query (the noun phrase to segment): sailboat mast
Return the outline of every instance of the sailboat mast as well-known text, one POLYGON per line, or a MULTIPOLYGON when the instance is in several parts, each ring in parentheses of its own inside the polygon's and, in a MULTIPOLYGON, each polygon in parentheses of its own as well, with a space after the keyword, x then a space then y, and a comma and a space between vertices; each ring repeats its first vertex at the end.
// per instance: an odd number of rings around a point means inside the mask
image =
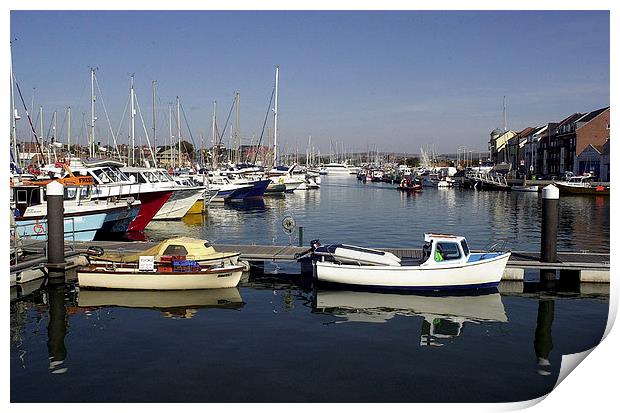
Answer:
POLYGON ((181 135, 180 114, 180 99, 177 95, 176 99, 177 103, 177 124, 178 144, 178 148, 179 154, 178 163, 179 169, 182 165, 181 142, 181 135))
MULTIPOLYGON (((40 106, 40 112, 39 116, 40 120, 40 126, 39 137, 41 137, 42 143, 44 143, 43 132, 43 108, 44 107, 40 106)), ((42 162, 44 161, 43 159, 42 162)), ((43 157, 43 154, 42 155, 43 157)))
POLYGON ((173 142, 172 123, 172 107, 170 103, 169 106, 169 130, 170 144, 169 148, 170 152, 170 166, 171 164, 174 169, 174 164, 175 160, 173 156, 172 155, 173 142))
POLYGON ((236 152, 236 164, 239 164, 241 159, 240 152, 240 146, 238 130, 239 126, 239 111, 240 97, 240 93, 237 91, 235 95, 236 120, 235 125, 235 130, 236 152))
POLYGON ((503 116, 504 128, 504 132, 508 131, 507 130, 507 126, 506 109, 506 96, 503 96, 503 116))
POLYGON ((19 156, 17 151, 16 132, 16 126, 17 114, 15 106, 14 86, 14 82, 12 60, 12 41, 10 44, 11 57, 10 55, 10 73, 11 85, 10 89, 11 97, 11 131, 14 161, 17 166, 20 167, 20 163, 19 156))
POLYGON ((130 165, 133 166, 135 165, 135 117, 136 113, 135 106, 134 81, 134 75, 131 75, 130 95, 131 103, 131 133, 130 148, 130 152, 131 160, 130 165))
MULTIPOLYGON (((153 145, 155 153, 157 152, 156 128, 156 120, 155 99, 155 90, 157 81, 153 79, 152 84, 152 112, 153 128, 152 126, 153 132, 153 145)), ((154 161, 155 163, 155 158, 154 161)))
POLYGON ((212 158, 212 163, 213 169, 215 169, 217 165, 217 151, 216 130, 216 101, 213 101, 212 125, 212 139, 213 143, 212 158))
POLYGON ((275 92, 274 115, 274 148, 273 167, 277 166, 277 144, 278 122, 278 98, 279 76, 279 66, 276 66, 275 81, 275 92))
POLYGON ((96 119, 95 112, 95 103, 96 99, 94 89, 94 85, 95 69, 91 68, 91 115, 91 130, 89 142, 89 151, 90 157, 94 157, 95 133, 95 123, 96 119))
POLYGON ((67 109, 67 142, 68 156, 70 159, 71 155, 71 108, 70 105, 67 109))

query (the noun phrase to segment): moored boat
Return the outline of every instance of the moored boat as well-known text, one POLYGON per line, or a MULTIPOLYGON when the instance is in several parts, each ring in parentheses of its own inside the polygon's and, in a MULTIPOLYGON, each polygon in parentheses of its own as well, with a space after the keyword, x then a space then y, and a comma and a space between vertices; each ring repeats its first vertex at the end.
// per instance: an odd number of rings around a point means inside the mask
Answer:
POLYGON ((120 263, 92 264, 86 267, 82 267, 77 270, 78 283, 81 288, 122 289, 137 290, 186 290, 236 287, 241 279, 243 267, 239 265, 227 265, 214 267, 208 266, 202 266, 191 260, 174 260, 169 263, 162 263, 156 264, 151 260, 151 268, 146 268, 141 263, 120 263))
POLYGON ((539 188, 537 185, 529 185, 531 186, 525 185, 514 185, 510 187, 511 190, 517 192, 538 192, 539 188))
POLYGON ((181 256, 187 259, 191 259, 201 265, 235 265, 239 262, 240 252, 218 252, 214 248, 208 241, 189 237, 179 237, 168 239, 159 243, 152 247, 138 253, 129 253, 121 251, 107 252, 102 249, 96 248, 92 250, 98 253, 93 253, 90 259, 92 263, 116 262, 119 263, 135 263, 139 262, 140 256, 153 256, 155 263, 165 262, 169 262, 172 257, 177 257, 181 256))
POLYGON ((555 186, 559 188, 560 192, 567 194, 605 195, 609 195, 610 191, 609 186, 597 185, 593 184, 594 177, 591 175, 586 173, 586 174, 569 178, 568 181, 559 181, 553 182, 555 186))
POLYGON ((425 234, 425 243, 422 256, 416 259, 399 258, 388 252, 366 248, 340 244, 324 246, 317 246, 318 242, 314 243, 312 254, 317 280, 326 282, 382 288, 403 289, 436 290, 493 288, 499 284, 511 252, 497 252, 471 253, 464 237, 441 234, 425 234))

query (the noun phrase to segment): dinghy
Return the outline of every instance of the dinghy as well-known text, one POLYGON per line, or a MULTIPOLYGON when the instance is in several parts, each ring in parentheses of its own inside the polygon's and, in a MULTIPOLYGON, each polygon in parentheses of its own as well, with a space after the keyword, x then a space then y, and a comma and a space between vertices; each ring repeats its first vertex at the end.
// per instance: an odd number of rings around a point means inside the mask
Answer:
POLYGON ((500 252, 494 251, 479 253, 471 252, 464 237, 444 234, 425 234, 425 242, 421 258, 399 258, 389 252, 342 244, 322 246, 315 240, 312 245, 312 257, 317 281, 379 288, 431 290, 471 289, 494 288, 499 284, 511 252, 500 252))
POLYGON ((187 260, 173 261, 169 264, 160 263, 155 265, 152 255, 149 260, 152 268, 145 268, 142 261, 139 265, 131 263, 92 264, 77 270, 78 283, 81 288, 93 288, 131 290, 187 290, 225 288, 237 287, 244 268, 239 265, 228 265, 207 267, 199 265, 195 261, 187 260))

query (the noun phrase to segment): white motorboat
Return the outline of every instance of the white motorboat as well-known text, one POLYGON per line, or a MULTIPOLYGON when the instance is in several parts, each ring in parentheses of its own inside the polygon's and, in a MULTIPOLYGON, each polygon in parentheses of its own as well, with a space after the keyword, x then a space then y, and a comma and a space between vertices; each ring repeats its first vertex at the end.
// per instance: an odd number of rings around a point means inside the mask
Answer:
POLYGON ((528 186, 526 185, 515 185, 511 186, 511 191, 522 192, 538 192, 539 188, 537 185, 528 186))
POLYGON ((337 176, 342 176, 349 175, 357 173, 357 168, 354 167, 345 163, 329 163, 324 165, 322 169, 326 175, 332 176, 336 175, 337 176))
MULTIPOLYGON (((109 200, 105 202, 91 199, 92 189, 92 180, 87 184, 69 184, 66 178, 58 181, 64 184, 63 206, 64 210, 64 228, 65 236, 76 241, 92 241, 96 235, 122 234, 127 230, 130 224, 137 216, 141 206, 140 202, 132 198, 109 200)), ((45 184, 52 180, 35 181, 11 182, 11 198, 13 206, 16 232, 19 236, 37 239, 47 239, 47 214, 46 189, 45 184)), ((73 177, 74 181, 91 179, 87 177, 73 177)))
POLYGON ((312 254, 317 280, 327 282, 371 287, 405 289, 436 290, 494 288, 499 284, 511 252, 497 252, 471 253, 464 237, 444 234, 425 234, 425 243, 421 258, 399 258, 388 252, 372 249, 341 244, 322 246, 318 242, 313 242, 312 254))
POLYGON ((173 190, 172 194, 162 207, 157 212, 153 218, 155 220, 170 220, 181 219, 192 207, 197 201, 202 198, 207 187, 195 184, 192 180, 186 180, 183 182, 177 182, 173 177, 169 175, 165 169, 159 168, 129 167, 125 167, 120 170, 135 181, 141 183, 148 183, 159 188, 173 190))
POLYGON ((124 166, 122 162, 106 159, 87 159, 71 158, 67 164, 49 165, 40 169, 47 174, 52 174, 58 177, 64 177, 71 176, 74 172, 77 177, 84 176, 89 176, 93 178, 95 184, 91 195, 92 199, 105 199, 132 198, 140 201, 140 208, 138 214, 129 224, 128 231, 142 231, 172 195, 174 189, 160 183, 155 184, 145 180, 141 182, 139 177, 131 179, 118 168, 124 166))
POLYGON ((556 181, 552 183, 559 188, 560 192, 566 194, 581 194, 604 195, 609 195, 610 191, 609 186, 597 185, 593 184, 594 178, 593 174, 585 173, 583 175, 570 177, 567 181, 556 181))
POLYGON ((292 192, 300 187, 306 180, 302 177, 298 177, 292 173, 297 165, 295 164, 290 167, 279 166, 270 170, 267 175, 273 183, 286 186, 285 192, 292 192))

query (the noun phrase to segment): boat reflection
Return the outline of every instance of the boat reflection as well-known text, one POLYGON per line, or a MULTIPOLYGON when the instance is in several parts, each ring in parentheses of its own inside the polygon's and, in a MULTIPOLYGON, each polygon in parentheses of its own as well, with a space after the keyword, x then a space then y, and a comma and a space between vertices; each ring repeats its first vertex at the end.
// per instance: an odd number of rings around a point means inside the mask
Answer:
POLYGON ((78 296, 78 307, 121 307, 155 309, 161 310, 165 316, 175 318, 191 318, 198 309, 214 308, 231 309, 242 308, 245 304, 237 288, 224 288, 220 289, 166 291, 140 291, 118 290, 80 290, 78 296))
POLYGON ((395 294, 355 291, 333 290, 316 291, 313 303, 313 312, 327 313, 343 319, 335 323, 351 322, 384 323, 392 319, 396 316, 416 316, 423 317, 422 329, 420 339, 420 346, 439 346, 444 345, 438 340, 456 337, 461 334, 465 323, 499 322, 504 323, 508 321, 504 307, 499 293, 464 296, 395 294))

